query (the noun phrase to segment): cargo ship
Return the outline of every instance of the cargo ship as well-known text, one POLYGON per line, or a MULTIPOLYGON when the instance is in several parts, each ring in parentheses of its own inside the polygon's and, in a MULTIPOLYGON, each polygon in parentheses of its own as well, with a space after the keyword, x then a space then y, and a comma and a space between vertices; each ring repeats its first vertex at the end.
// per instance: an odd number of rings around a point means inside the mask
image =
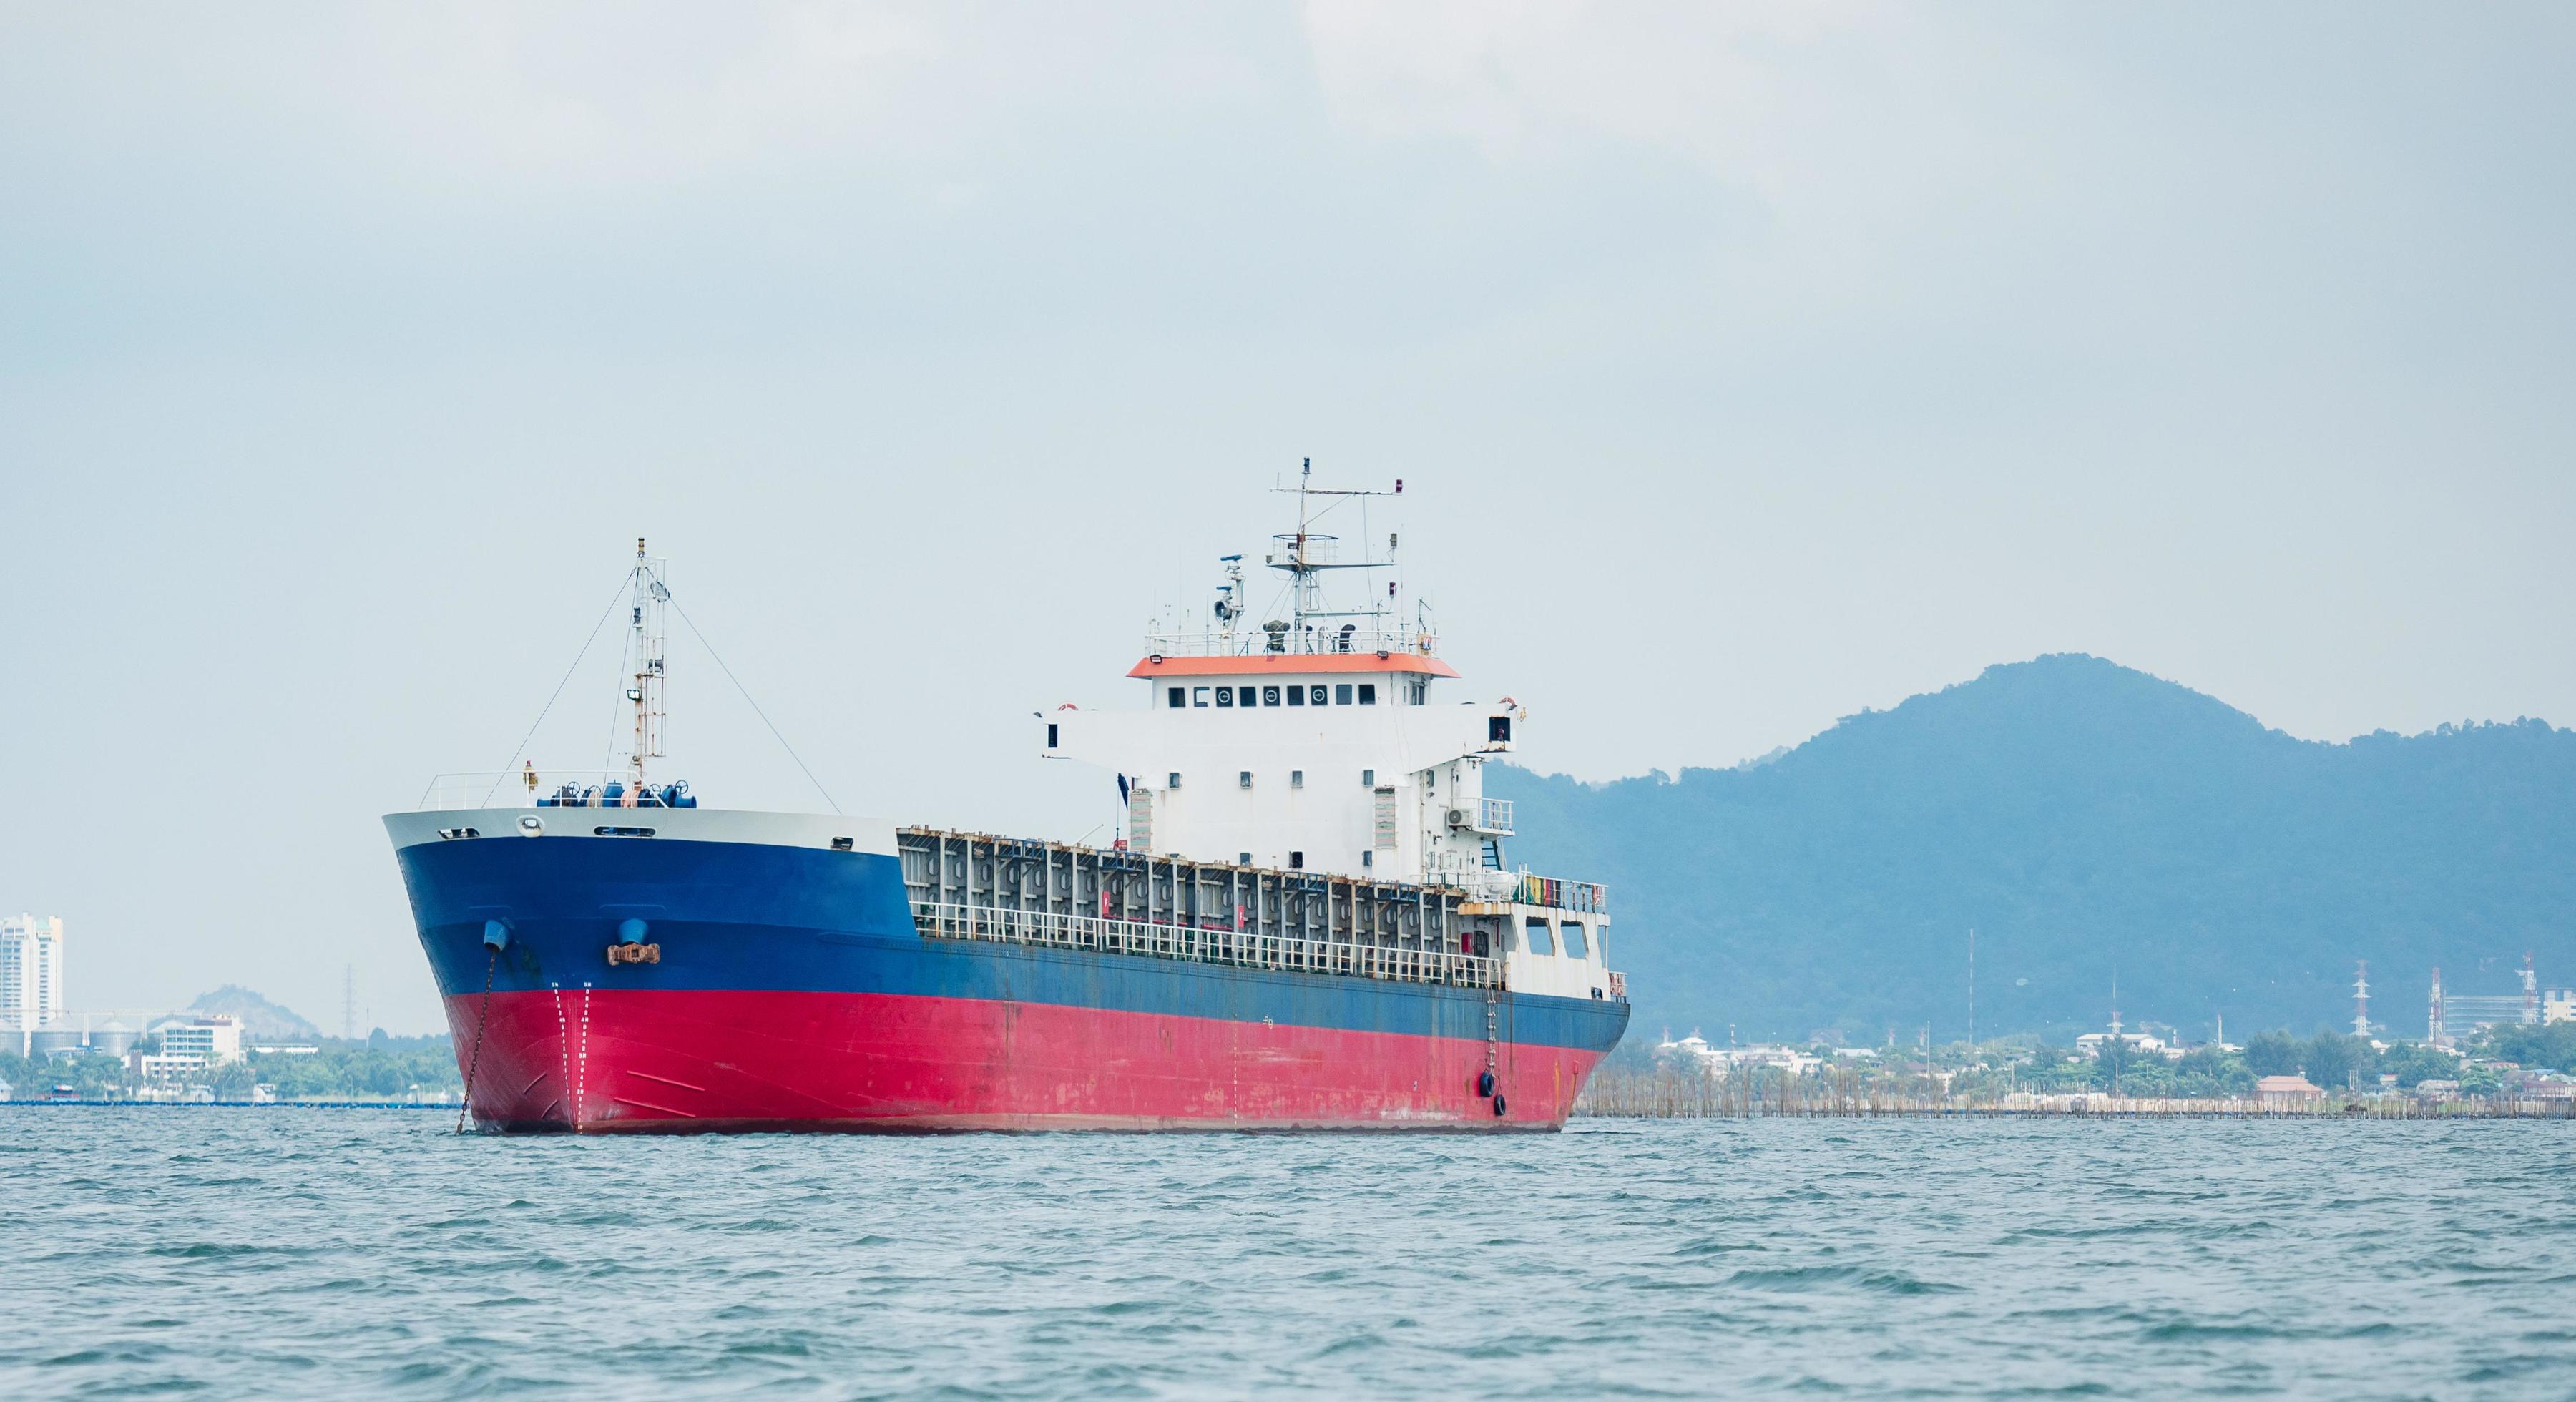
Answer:
POLYGON ((1128 673, 1142 706, 1037 712, 1031 762, 1092 764, 1118 791, 1121 834, 1104 846, 931 828, 840 815, 728 810, 648 771, 662 751, 666 569, 639 544, 631 572, 624 762, 604 774, 519 769, 436 780, 421 808, 384 817, 422 945, 440 990, 476 1124, 501 1132, 1125 1130, 1555 1130, 1629 1020, 1625 980, 1611 968, 1607 890, 1506 865, 1514 807, 1484 794, 1484 769, 1514 752, 1527 716, 1515 701, 1468 699, 1419 602, 1407 609, 1388 549, 1340 559, 1334 514, 1401 491, 1325 491, 1299 475, 1295 530, 1274 537, 1263 562, 1278 576, 1278 607, 1253 627, 1242 555, 1227 555, 1202 619, 1155 627, 1128 673))

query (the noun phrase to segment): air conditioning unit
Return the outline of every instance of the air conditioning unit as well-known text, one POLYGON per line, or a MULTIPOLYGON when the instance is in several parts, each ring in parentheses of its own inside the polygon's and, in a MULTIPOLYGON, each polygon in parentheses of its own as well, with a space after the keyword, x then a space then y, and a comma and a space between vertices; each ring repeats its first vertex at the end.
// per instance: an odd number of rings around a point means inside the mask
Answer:
POLYGON ((1447 811, 1446 820, 1450 827, 1465 827, 1469 825, 1470 816, 1464 808, 1453 808, 1447 811))

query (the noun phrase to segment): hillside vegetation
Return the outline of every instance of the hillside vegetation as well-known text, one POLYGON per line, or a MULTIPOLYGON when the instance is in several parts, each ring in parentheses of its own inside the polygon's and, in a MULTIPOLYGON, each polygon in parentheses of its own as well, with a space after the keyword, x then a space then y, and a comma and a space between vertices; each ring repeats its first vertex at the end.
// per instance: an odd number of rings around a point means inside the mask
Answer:
POLYGON ((1795 749, 1751 765, 1591 785, 1499 767, 1487 788, 1519 803, 1512 864, 1613 885, 1614 961, 1628 971, 1641 1034, 1697 1026, 1715 1036, 1801 1037, 1830 1028, 1855 1041, 1963 1034, 1969 1010, 1968 929, 1975 927, 1977 1032, 2092 1030, 2108 1019, 2115 965, 2122 1013, 2206 1038, 2221 1015, 2236 1041, 2262 1028, 2349 1027, 2353 960, 2370 960, 2374 1019, 2402 1036, 2422 1036, 2429 969, 2442 965, 2451 992, 2513 993, 2522 951, 2535 951, 2544 982, 2576 983, 2576 734, 2529 720, 2324 743, 2295 740, 2203 694, 2091 656, 2055 655, 1989 669, 1973 681, 1844 720, 1795 749))

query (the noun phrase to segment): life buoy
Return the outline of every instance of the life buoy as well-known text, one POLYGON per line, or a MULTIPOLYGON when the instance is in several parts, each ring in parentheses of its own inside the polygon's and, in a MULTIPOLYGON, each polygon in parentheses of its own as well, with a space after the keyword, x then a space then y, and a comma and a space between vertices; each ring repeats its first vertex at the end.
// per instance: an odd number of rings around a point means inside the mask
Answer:
POLYGON ((1496 1117, 1503 1117, 1506 1112, 1506 1101, 1502 1095, 1496 1093, 1493 1097, 1493 1110, 1496 1117))

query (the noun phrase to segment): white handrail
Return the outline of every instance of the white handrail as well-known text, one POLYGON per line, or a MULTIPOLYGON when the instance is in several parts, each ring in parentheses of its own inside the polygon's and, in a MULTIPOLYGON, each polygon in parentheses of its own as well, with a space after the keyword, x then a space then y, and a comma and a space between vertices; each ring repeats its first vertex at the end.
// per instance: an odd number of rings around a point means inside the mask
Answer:
POLYGON ((1279 936, 1256 932, 1121 920, 1062 913, 917 901, 911 904, 916 927, 924 937, 997 941, 1236 966, 1478 988, 1502 987, 1500 959, 1446 950, 1406 949, 1279 936))

